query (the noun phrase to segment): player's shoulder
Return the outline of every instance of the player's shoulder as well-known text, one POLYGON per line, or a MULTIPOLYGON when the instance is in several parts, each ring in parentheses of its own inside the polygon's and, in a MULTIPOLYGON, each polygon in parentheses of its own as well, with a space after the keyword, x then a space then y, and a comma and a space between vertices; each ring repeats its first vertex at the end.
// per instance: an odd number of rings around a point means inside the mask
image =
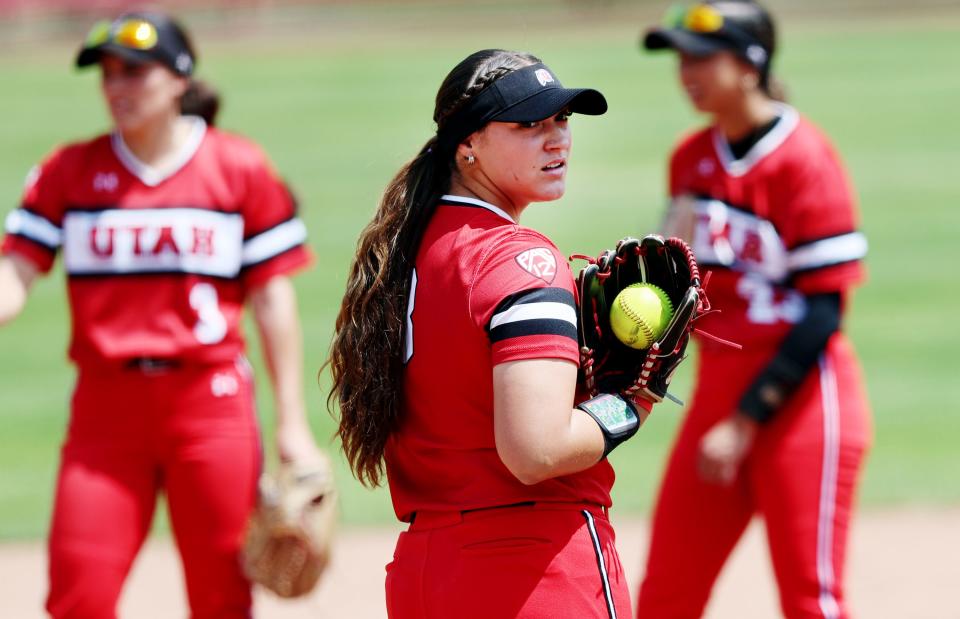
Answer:
POLYGON ((559 249, 549 237, 531 228, 517 224, 500 226, 488 231, 488 234, 484 235, 485 254, 490 256, 508 254, 512 255, 529 249, 544 248, 559 255, 559 249))
POLYGON ((95 137, 58 144, 44 155, 30 170, 27 176, 26 184, 27 188, 41 179, 58 184, 67 184, 71 176, 91 165, 95 165, 111 155, 110 134, 103 134, 95 137))
POLYGON ((518 225, 510 227, 503 227, 487 237, 476 265, 475 277, 483 277, 487 274, 498 274, 495 279, 501 278, 506 270, 511 281, 519 277, 518 281, 527 282, 527 287, 532 287, 552 284, 556 273, 565 269, 566 260, 554 242, 545 235, 533 229, 518 225))
POLYGON ((818 175, 843 169, 842 161, 833 143, 824 131, 810 119, 797 112, 796 126, 778 150, 781 162, 798 173, 809 175, 818 175))
POLYGON ((208 125, 204 139, 206 148, 222 163, 229 166, 235 166, 241 168, 254 168, 268 164, 266 153, 262 147, 252 139, 241 134, 208 125))
POLYGON ((712 127, 705 126, 685 131, 679 136, 674 145, 673 152, 674 156, 682 155, 692 151, 700 151, 706 149, 712 148, 712 127))
POLYGON ((91 138, 73 141, 57 145, 44 157, 43 162, 55 162, 59 164, 68 165, 88 161, 102 156, 111 150, 110 144, 111 138, 110 134, 102 134, 91 138))
POLYGON ((682 165, 691 160, 698 160, 703 157, 711 155, 713 151, 712 128, 708 126, 686 131, 677 139, 671 152, 670 161, 672 166, 682 165))

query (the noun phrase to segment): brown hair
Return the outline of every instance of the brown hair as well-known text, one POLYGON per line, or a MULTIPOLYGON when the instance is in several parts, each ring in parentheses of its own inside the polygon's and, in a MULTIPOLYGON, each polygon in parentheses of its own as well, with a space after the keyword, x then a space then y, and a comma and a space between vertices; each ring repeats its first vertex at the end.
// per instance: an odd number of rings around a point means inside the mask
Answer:
MULTIPOLYGON (((329 359, 333 380, 328 406, 335 400, 339 403, 340 416, 338 433, 346 456, 355 475, 364 485, 380 485, 384 471, 384 451, 390 434, 397 428, 402 416, 403 334, 411 271, 421 238, 440 197, 449 190, 452 176, 456 171, 455 152, 444 152, 435 136, 428 140, 413 159, 400 169, 384 191, 377 211, 360 236, 337 320, 329 359)), ((530 54, 493 49, 479 51, 462 60, 444 79, 436 96, 433 118, 439 134, 443 132, 447 120, 474 96, 503 75, 541 61, 530 54)))
MULTIPOLYGON (((219 92, 207 82, 191 77, 187 89, 181 98, 180 103, 181 114, 199 116, 210 126, 215 126, 216 117, 220 109, 221 99, 219 92)), ((195 64, 198 58, 195 47, 191 38, 181 23, 171 17, 170 21, 172 26, 178 33, 195 64)))
POLYGON ((761 66, 750 59, 742 52, 737 52, 743 62, 755 68, 759 78, 759 88, 770 98, 785 103, 787 99, 787 91, 784 83, 772 74, 772 61, 777 49, 777 29, 771 13, 756 0, 706 0, 706 4, 713 6, 722 14, 736 19, 736 27, 754 39, 765 50, 767 57, 766 62, 761 66))
POLYGON ((206 82, 192 79, 180 101, 181 115, 199 115, 210 126, 214 126, 217 114, 220 108, 220 97, 218 91, 206 82))

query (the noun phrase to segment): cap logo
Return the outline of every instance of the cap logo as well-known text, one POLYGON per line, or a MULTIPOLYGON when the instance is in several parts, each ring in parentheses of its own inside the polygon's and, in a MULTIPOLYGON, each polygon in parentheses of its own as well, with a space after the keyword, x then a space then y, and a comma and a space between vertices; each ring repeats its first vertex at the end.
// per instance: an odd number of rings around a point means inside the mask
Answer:
POLYGON ((517 255, 515 259, 519 266, 535 277, 549 284, 553 283, 556 273, 557 264, 554 254, 549 248, 542 247, 527 250, 517 255))
POLYGON ((550 72, 545 69, 540 68, 535 71, 535 75, 537 79, 541 86, 546 86, 547 83, 551 83, 555 81, 553 77, 550 72))
POLYGON ((183 74, 187 74, 191 71, 192 65, 192 61, 189 55, 185 52, 182 52, 176 57, 175 64, 177 71, 183 74))
POLYGON ((754 44, 748 47, 745 53, 748 59, 755 65, 761 65, 765 63, 767 58, 767 53, 761 46, 754 44))

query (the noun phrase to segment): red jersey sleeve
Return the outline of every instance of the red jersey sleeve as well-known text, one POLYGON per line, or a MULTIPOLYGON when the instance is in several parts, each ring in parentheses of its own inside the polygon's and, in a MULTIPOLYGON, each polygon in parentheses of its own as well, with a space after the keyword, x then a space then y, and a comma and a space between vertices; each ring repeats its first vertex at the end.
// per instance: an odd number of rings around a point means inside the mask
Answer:
POLYGON ((243 204, 244 230, 241 277, 247 290, 262 284, 274 276, 291 273, 310 264, 311 256, 306 246, 306 228, 299 216, 296 200, 286 184, 279 178, 268 159, 259 148, 250 145, 251 155, 246 165, 246 196, 243 204))
POLYGON ((863 259, 867 250, 866 238, 858 229, 857 212, 852 189, 837 155, 828 144, 823 144, 821 156, 808 158, 807 163, 797 175, 795 181, 786 185, 792 190, 787 198, 790 217, 787 228, 791 234, 786 239, 788 254, 788 267, 793 286, 807 294, 840 291, 847 289, 860 282, 864 277, 863 259))
POLYGON ((60 149, 51 154, 47 159, 28 173, 20 207, 10 212, 5 220, 5 234, 2 246, 2 254, 16 253, 31 261, 41 272, 46 273, 51 269, 57 253, 62 244, 62 225, 65 207, 62 189, 65 183, 62 174, 64 150, 60 149))
POLYGON ((558 358, 578 363, 577 316, 572 273, 557 249, 547 238, 532 231, 521 228, 512 232, 508 237, 493 244, 478 266, 469 298, 471 317, 478 326, 485 329, 490 339, 493 364, 525 359, 558 358))

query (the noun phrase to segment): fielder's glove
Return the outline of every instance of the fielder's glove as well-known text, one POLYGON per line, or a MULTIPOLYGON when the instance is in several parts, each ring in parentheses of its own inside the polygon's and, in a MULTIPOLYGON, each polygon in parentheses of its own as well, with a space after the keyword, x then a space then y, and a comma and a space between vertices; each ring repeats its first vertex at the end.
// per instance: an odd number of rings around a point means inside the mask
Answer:
POLYGON ((667 397, 678 402, 667 390, 674 372, 685 357, 685 350, 695 320, 711 309, 702 285, 698 267, 692 252, 685 242, 678 238, 665 239, 658 235, 647 235, 641 240, 626 238, 619 242, 615 250, 605 250, 596 260, 580 256, 589 262, 580 272, 578 277, 579 307, 579 331, 582 383, 589 395, 595 398, 600 394, 614 394, 635 402, 639 398, 656 403, 667 397), (646 349, 636 350, 621 343, 612 332, 609 317, 610 306, 619 292, 633 283, 650 283, 662 289, 673 303, 674 314, 661 336, 646 349))
POLYGON ((330 461, 324 456, 321 461, 309 465, 283 464, 276 475, 263 474, 259 486, 259 501, 248 528, 242 555, 243 568, 248 578, 285 598, 297 597, 309 593, 314 587, 328 564, 337 507, 337 498, 330 461))

